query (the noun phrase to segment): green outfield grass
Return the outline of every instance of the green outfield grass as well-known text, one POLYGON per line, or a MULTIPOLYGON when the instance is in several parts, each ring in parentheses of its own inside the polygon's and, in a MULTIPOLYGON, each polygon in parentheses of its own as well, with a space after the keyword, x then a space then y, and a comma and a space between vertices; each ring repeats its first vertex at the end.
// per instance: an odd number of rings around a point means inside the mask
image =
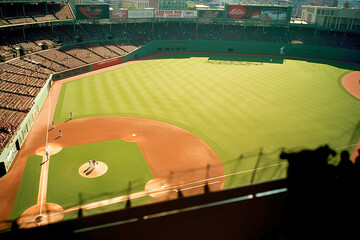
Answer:
MULTIPOLYGON (((274 58, 271 64, 268 57, 214 56, 197 55, 167 55, 157 59, 149 60, 63 84, 62 90, 54 118, 56 122, 67 120, 69 111, 74 112, 76 118, 111 115, 143 117, 167 122, 183 128, 200 137, 214 149, 223 162, 226 174, 251 169, 256 165, 260 148, 264 153, 260 159, 258 167, 281 163, 278 157, 281 148, 290 149, 315 148, 323 144, 328 144, 334 149, 357 143, 360 134, 354 134, 360 115, 360 102, 344 90, 340 83, 341 78, 355 67, 343 65, 342 68, 331 65, 297 60, 282 59, 274 58)), ((257 171, 256 182, 285 176, 285 165, 257 171)), ((226 186, 231 186, 248 183, 252 177, 252 172, 245 173, 236 180, 226 181, 226 186)))

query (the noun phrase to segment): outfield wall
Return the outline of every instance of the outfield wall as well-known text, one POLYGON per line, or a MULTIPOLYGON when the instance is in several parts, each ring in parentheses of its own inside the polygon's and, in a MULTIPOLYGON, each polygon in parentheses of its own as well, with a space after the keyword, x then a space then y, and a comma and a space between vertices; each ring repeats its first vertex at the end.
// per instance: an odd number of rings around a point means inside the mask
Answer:
POLYGON ((226 53, 247 54, 274 55, 286 58, 290 57, 309 58, 313 58, 321 60, 330 60, 352 62, 360 62, 360 50, 354 49, 347 49, 327 47, 322 47, 313 45, 291 44, 260 42, 221 41, 209 40, 154 40, 137 50, 123 57, 123 62, 129 61, 137 58, 146 56, 153 53, 162 52, 207 52, 226 53))
POLYGON ((347 49, 327 47, 323 47, 312 45, 290 44, 259 42, 227 41, 206 40, 154 40, 134 51, 123 56, 110 59, 57 73, 53 75, 53 80, 59 80, 91 71, 133 60, 153 54, 161 52, 208 52, 232 54, 245 54, 268 55, 286 58, 311 58, 314 60, 323 61, 327 60, 360 63, 360 50, 354 49, 347 49))

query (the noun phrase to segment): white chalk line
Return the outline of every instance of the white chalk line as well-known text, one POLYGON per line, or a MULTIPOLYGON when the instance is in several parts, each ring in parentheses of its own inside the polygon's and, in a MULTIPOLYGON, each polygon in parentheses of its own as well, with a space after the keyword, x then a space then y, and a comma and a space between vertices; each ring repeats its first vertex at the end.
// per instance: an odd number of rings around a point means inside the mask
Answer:
MULTIPOLYGON (((48 96, 49 96, 48 100, 49 104, 48 115, 46 131, 46 138, 45 151, 45 155, 43 158, 44 161, 44 157, 46 162, 42 165, 42 169, 41 169, 43 173, 42 180, 42 186, 40 200, 40 212, 39 214, 41 217, 42 213, 42 209, 44 201, 44 194, 45 188, 44 186, 46 178, 47 180, 46 174, 47 176, 48 165, 47 165, 50 159, 50 154, 46 154, 48 151, 48 144, 49 128, 49 124, 51 113, 51 96, 50 91, 48 96)), ((38 226, 40 226, 40 223, 38 223, 38 226)))
POLYGON ((345 149, 346 148, 356 146, 360 146, 360 144, 353 144, 351 145, 347 145, 349 146, 340 147, 333 150, 336 150, 345 149))

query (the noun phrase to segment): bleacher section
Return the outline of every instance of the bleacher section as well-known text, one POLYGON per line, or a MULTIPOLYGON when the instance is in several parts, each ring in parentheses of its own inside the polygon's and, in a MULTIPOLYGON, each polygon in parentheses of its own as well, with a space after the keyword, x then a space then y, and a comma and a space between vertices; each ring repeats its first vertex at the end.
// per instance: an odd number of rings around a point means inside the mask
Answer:
POLYGON ((18 111, 11 110, 5 109, 0 108, 0 149, 2 150, 6 145, 11 138, 13 133, 15 133, 17 128, 25 117, 26 117, 26 113, 18 111))
MULTIPOLYGON (((183 23, 185 24, 166 22, 167 23, 115 24, 95 24, 68 24, 50 27, 40 27, 25 29, 24 32, 20 30, 1 29, 0 48, 0 60, 6 61, 18 56, 34 53, 42 50, 55 48, 65 44, 80 43, 86 41, 104 41, 113 39, 120 40, 130 40, 133 45, 143 45, 153 40, 159 40, 163 39, 168 40, 176 39, 193 40, 218 40, 243 41, 272 42, 298 44, 307 44, 323 46, 346 48, 352 48, 356 49, 360 47, 359 34, 345 32, 323 31, 312 28, 286 27, 275 27, 231 25, 209 24, 183 23)), ((112 57, 111 49, 107 54, 112 57)))
POLYGON ((66 47, 59 49, 51 49, 26 55, 20 58, 13 59, 4 63, 0 64, 0 151, 2 151, 11 138, 22 121, 33 105, 33 101, 52 73, 59 72, 97 62, 110 58, 123 56, 139 47, 132 45, 127 41, 113 41, 102 44, 85 44, 66 47))
POLYGON ((64 2, 50 2, 48 3, 29 3, 25 4, 21 3, 5 3, 1 5, 0 17, 1 17, 0 25, 22 24, 60 20, 74 19, 74 15, 68 3, 64 2))

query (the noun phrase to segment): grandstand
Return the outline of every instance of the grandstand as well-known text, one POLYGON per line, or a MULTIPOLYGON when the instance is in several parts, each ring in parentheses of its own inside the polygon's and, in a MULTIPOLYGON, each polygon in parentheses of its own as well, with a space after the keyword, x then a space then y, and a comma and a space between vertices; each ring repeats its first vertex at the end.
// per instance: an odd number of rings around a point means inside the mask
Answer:
MULTIPOLYGON (((335 21, 321 26, 290 23, 292 7, 268 6, 245 6, 264 14, 257 16, 247 16, 243 19, 229 15, 230 5, 224 10, 174 11, 170 13, 157 12, 158 10, 113 10, 107 15, 115 17, 102 17, 95 19, 80 17, 76 9, 72 9, 69 3, 64 1, 56 1, 52 2, 35 0, 29 3, 0 1, 0 132, 0 177, 8 172, 49 91, 52 81, 68 77, 94 69, 93 64, 112 59, 129 56, 129 60, 140 57, 137 53, 137 49, 144 49, 152 43, 159 41, 164 44, 154 45, 153 52, 176 51, 187 51, 185 41, 220 41, 241 44, 261 43, 282 45, 294 48, 290 55, 303 57, 305 54, 317 58, 326 58, 325 54, 319 56, 317 48, 325 47, 348 53, 353 51, 353 55, 348 60, 346 54, 330 57, 330 59, 359 62, 360 37, 359 26, 353 23, 354 28, 333 28, 335 21), (118 17, 120 12, 124 13, 122 18, 118 17), (171 41, 178 41, 172 47, 171 41)), ((226 47, 227 52, 233 52, 233 47, 226 47)), ((354 23, 360 23, 358 18, 354 23)))

